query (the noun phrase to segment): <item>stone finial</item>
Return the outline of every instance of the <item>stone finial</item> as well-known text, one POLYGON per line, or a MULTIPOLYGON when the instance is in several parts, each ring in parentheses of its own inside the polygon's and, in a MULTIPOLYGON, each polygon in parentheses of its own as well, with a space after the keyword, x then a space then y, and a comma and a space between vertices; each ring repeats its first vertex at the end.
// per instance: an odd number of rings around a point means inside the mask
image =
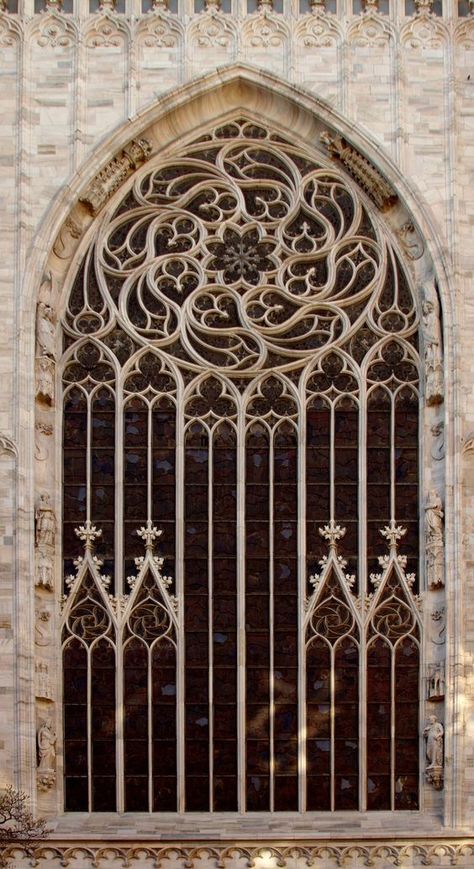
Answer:
POLYGON ((336 550, 338 541, 344 537, 346 533, 346 528, 337 525, 333 518, 329 523, 322 528, 318 529, 321 536, 328 541, 331 550, 336 550))
POLYGON ((89 518, 85 523, 85 524, 75 529, 76 536, 84 543, 84 548, 89 551, 92 550, 95 540, 102 535, 102 531, 92 524, 89 518))
POLYGON ((398 547, 398 543, 406 533, 407 529, 397 525, 395 519, 391 519, 390 525, 384 527, 380 532, 382 536, 386 539, 389 545, 390 554, 396 554, 398 547))
POLYGON ((325 144, 330 154, 340 161, 357 183, 361 186, 380 209, 384 210, 393 205, 398 196, 374 166, 339 135, 331 135, 327 130, 320 134, 320 140, 325 144))
POLYGON ((414 0, 415 5, 416 9, 416 15, 428 14, 432 14, 433 0, 414 0))
POLYGON ((155 527, 150 519, 148 519, 146 526, 143 526, 137 530, 137 535, 143 539, 145 543, 146 550, 153 551, 155 540, 161 536, 163 532, 155 527))

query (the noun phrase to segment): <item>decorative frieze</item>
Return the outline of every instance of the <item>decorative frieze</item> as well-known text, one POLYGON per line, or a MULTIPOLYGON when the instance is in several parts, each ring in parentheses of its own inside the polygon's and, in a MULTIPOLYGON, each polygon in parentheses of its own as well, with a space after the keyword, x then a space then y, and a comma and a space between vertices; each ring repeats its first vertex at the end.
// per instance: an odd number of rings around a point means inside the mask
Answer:
POLYGON ((397 195, 393 189, 373 165, 354 148, 347 143, 340 135, 332 135, 325 130, 320 137, 321 141, 327 146, 329 153, 343 164, 349 173, 381 210, 385 210, 395 203, 397 195))
POLYGON ((93 215, 97 214, 109 199, 135 170, 150 157, 152 149, 151 143, 145 139, 137 139, 132 141, 101 170, 80 199, 89 208, 93 215))

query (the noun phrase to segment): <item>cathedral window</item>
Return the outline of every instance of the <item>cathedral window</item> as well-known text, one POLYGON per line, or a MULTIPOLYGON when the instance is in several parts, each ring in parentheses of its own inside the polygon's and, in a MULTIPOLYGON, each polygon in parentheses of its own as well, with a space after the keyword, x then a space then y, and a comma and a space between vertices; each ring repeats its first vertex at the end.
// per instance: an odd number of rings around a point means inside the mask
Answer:
POLYGON ((231 121, 139 171, 121 201, 98 220, 96 234, 76 274, 63 318, 63 557, 66 580, 63 616, 65 805, 67 811, 226 812, 389 810, 418 808, 420 618, 417 609, 419 478, 418 315, 404 266, 386 230, 349 179, 323 155, 314 156, 285 137, 246 119, 231 121))

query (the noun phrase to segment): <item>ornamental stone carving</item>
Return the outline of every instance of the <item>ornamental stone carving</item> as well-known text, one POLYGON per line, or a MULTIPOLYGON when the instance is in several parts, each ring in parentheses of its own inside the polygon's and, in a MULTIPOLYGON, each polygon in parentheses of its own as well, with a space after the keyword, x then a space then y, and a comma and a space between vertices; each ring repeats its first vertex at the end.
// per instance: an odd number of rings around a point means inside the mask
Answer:
POLYGON ((46 609, 36 610, 35 631, 35 644, 41 647, 48 646, 51 642, 51 612, 46 609))
POLYGON ((414 225, 411 221, 406 221, 397 232, 400 242, 405 253, 410 259, 415 260, 419 259, 423 255, 424 249, 424 245, 422 240, 414 225))
POLYGON ((434 488, 430 492, 426 503, 425 510, 426 545, 426 558, 427 584, 430 589, 444 588, 444 540, 443 521, 444 515, 441 498, 434 488))
POLYGON ((321 141, 327 146, 329 153, 341 162, 357 183, 361 186, 380 209, 384 210, 393 205, 397 198, 396 193, 369 161, 360 154, 339 135, 334 136, 325 130, 320 137, 321 141))
POLYGON ((47 662, 43 660, 37 660, 35 664, 35 695, 37 699, 51 701, 53 698, 53 690, 52 681, 49 672, 49 667, 47 662))
POLYGON ((51 718, 47 718, 40 725, 37 732, 37 751, 38 755, 37 774, 37 785, 39 790, 46 791, 50 789, 54 784, 56 780, 55 768, 56 764, 56 735, 51 718))
POLYGON ((152 149, 151 143, 145 139, 137 139, 130 142, 101 170, 80 199, 90 210, 94 216, 98 213, 111 196, 136 169, 150 157, 152 149))
POLYGON ((422 313, 425 371, 425 398, 427 406, 434 406, 444 402, 444 391, 443 360, 441 346, 441 336, 439 322, 439 306, 435 288, 424 288, 423 293, 422 313))
POLYGON ((36 545, 39 547, 46 547, 50 548, 54 547, 56 528, 56 519, 54 511, 50 503, 50 495, 44 491, 40 496, 37 505, 35 514, 36 522, 36 545))
POLYGON ((44 355, 36 358, 35 363, 35 392, 38 399, 50 405, 54 404, 55 386, 55 361, 49 356, 44 355))
POLYGON ((37 342, 37 356, 47 356, 54 359, 56 351, 56 318, 53 308, 45 302, 40 301, 37 306, 36 336, 37 342))
POLYGON ((443 756, 444 734, 444 728, 436 715, 430 715, 423 732, 426 743, 426 757, 428 764, 425 770, 426 780, 437 790, 441 790, 443 786, 443 756))
POLYGON ((38 549, 36 555, 36 576, 35 583, 36 587, 51 591, 53 590, 53 560, 51 555, 42 549, 38 549))
POLYGON ((445 666, 444 661, 427 665, 427 686, 426 699, 430 701, 443 701, 445 694, 445 666))

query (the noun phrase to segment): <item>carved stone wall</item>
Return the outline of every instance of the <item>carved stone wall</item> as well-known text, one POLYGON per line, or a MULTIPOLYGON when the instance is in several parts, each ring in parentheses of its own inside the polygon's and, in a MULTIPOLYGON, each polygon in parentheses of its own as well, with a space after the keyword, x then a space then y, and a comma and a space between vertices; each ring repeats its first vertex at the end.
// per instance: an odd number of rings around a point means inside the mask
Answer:
MULTIPOLYGON (((76 7, 75 15, 21 8, 21 14, 0 13, 0 112, 2 213, 0 292, 2 323, 0 336, 0 480, 0 785, 12 781, 39 799, 38 809, 54 818, 62 810, 55 786, 36 791, 37 728, 54 713, 60 695, 55 656, 59 589, 49 588, 49 576, 59 576, 58 552, 51 537, 35 548, 35 513, 40 493, 48 492, 54 512, 59 507, 55 359, 44 333, 41 347, 34 344, 38 302, 62 309, 66 274, 86 246, 94 212, 107 207, 110 198, 152 151, 170 153, 176 140, 194 137, 206 120, 221 117, 240 104, 285 130, 291 128, 309 148, 325 130, 343 139, 371 168, 391 190, 389 232, 404 253, 421 301, 435 297, 434 270, 438 276, 441 311, 435 311, 440 330, 431 345, 443 351, 444 402, 439 401, 439 383, 425 416, 423 498, 434 492, 441 496, 446 586, 435 580, 423 603, 426 640, 423 696, 434 715, 445 702, 444 739, 446 778, 443 792, 426 786, 423 815, 402 819, 391 833, 400 843, 388 846, 363 842, 386 826, 380 818, 347 818, 345 836, 360 839, 360 852, 343 851, 350 842, 295 854, 295 862, 316 858, 316 865, 392 865, 397 859, 405 865, 472 865, 471 846, 455 839, 471 833, 474 819, 474 609, 472 587, 474 508, 471 434, 474 430, 473 390, 474 268, 473 228, 474 18, 458 18, 452 3, 446 3, 443 16, 424 14, 406 17, 400 3, 386 16, 373 11, 358 15, 340 5, 336 14, 262 11, 250 15, 192 11, 143 13, 137 8, 91 15, 76 7), (418 835, 426 838, 410 851, 405 843, 418 835), (447 836, 448 844, 430 843, 429 836, 447 836), (444 663, 442 694, 438 676, 444 663), (34 418, 34 390, 39 394, 34 418)), ((38 865, 93 865, 97 840, 123 835, 115 817, 94 824, 83 835, 90 838, 91 852, 68 852, 61 840, 76 835, 75 825, 62 817, 52 852, 38 854, 38 865)), ((97 865, 133 860, 133 865, 152 865, 158 853, 127 852, 128 844, 117 855, 100 853, 97 865)), ((248 854, 261 869, 277 865, 281 855, 248 854)), ((241 862, 216 850, 205 864, 241 862)), ((298 836, 298 826, 282 824, 275 837, 298 836)), ((55 777, 61 777, 61 736, 58 729, 55 777)), ((176 852, 178 865, 198 857, 176 852)), ((149 833, 137 822, 133 840, 149 833)), ((340 150, 332 156, 341 163, 351 155, 340 150)), ((196 836, 196 825, 190 825, 186 836, 196 836)), ((174 838, 169 824, 163 835, 174 838)), ((253 833, 261 836, 257 818, 253 833)))

